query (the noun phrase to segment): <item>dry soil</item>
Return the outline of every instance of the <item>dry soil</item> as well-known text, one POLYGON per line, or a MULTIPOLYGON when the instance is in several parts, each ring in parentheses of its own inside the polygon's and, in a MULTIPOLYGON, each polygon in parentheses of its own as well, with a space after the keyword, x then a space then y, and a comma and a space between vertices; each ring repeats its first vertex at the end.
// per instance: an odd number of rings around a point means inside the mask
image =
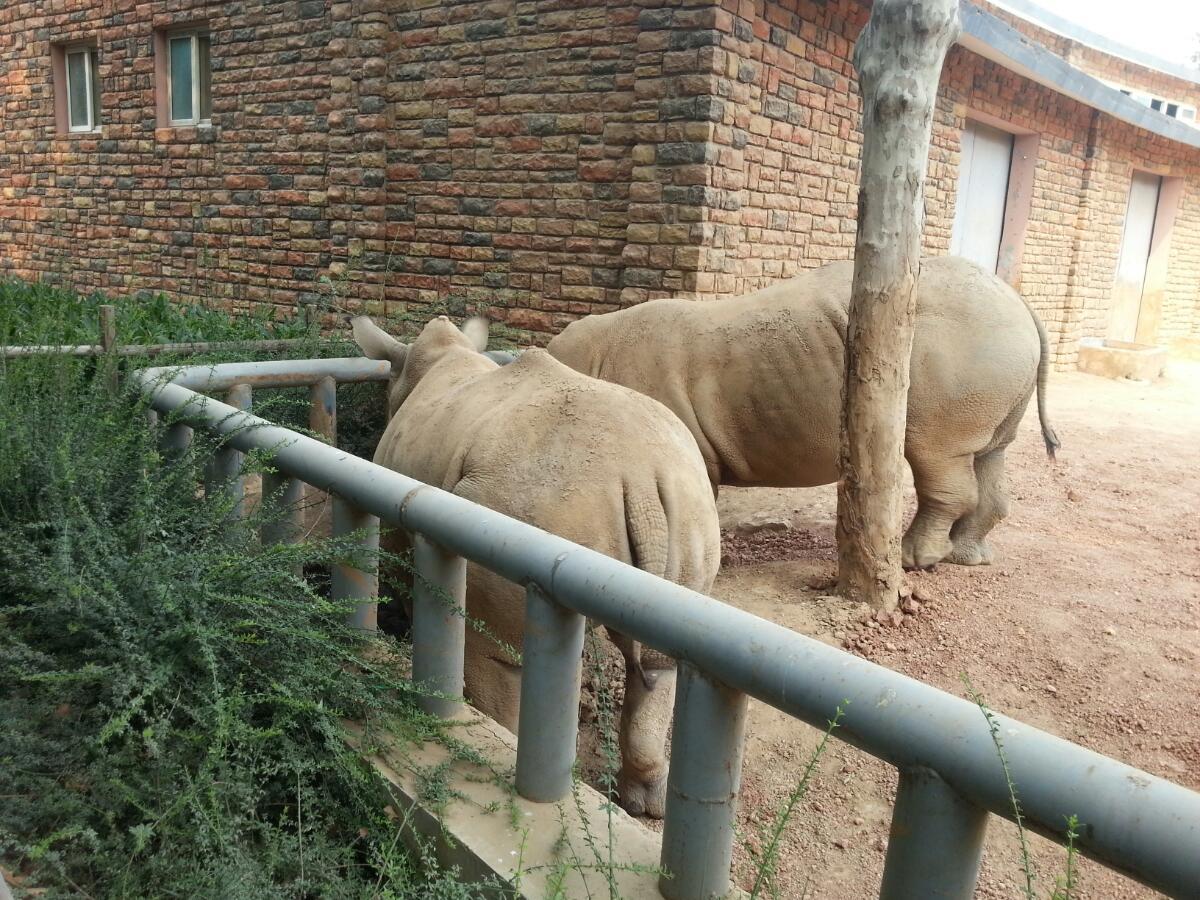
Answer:
MULTIPOLYGON (((909 578, 922 608, 896 626, 862 623, 862 612, 820 588, 834 575, 834 486, 805 490, 723 489, 720 499, 726 558, 713 594, 727 602, 962 696, 964 674, 998 711, 1193 789, 1200 789, 1200 521, 1196 514, 1200 439, 1200 363, 1177 363, 1155 384, 1115 381, 1074 373, 1053 376, 1049 411, 1064 445, 1055 463, 1045 457, 1032 405, 1007 459, 1013 511, 993 534, 997 564, 976 569, 945 565, 909 578), (737 526, 764 516, 778 527, 739 537, 737 526)), ((780 896, 855 900, 877 895, 897 777, 891 767, 841 743, 833 742, 784 836, 777 883, 780 896)), ((751 702, 735 863, 742 885, 749 888, 763 846, 759 834, 791 791, 821 734, 757 702, 751 702)), ((1024 878, 1014 825, 991 819, 977 897, 1022 898, 1024 878)), ((1109 900, 1160 896, 1084 859, 1075 897, 1109 900)), ((1066 862, 1062 848, 1032 836, 1039 897, 1048 897, 1066 862)))

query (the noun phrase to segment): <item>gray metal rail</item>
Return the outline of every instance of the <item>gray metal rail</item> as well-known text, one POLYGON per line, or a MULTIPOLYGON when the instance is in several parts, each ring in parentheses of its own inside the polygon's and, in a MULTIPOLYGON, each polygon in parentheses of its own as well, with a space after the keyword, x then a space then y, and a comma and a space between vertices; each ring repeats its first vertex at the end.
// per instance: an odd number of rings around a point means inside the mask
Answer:
MULTIPOLYGON (((328 491, 342 501, 334 533, 361 533, 373 547, 379 519, 419 535, 417 561, 424 581, 463 603, 466 558, 527 588, 530 618, 538 634, 527 634, 522 703, 536 703, 537 715, 521 716, 516 787, 523 796, 543 802, 561 799, 570 788, 569 762, 574 760, 578 683, 564 696, 562 673, 577 672, 581 616, 610 626, 681 661, 663 843, 661 892, 671 900, 719 897, 727 891, 747 694, 819 728, 848 700, 847 711, 834 735, 899 768, 900 782, 880 896, 889 900, 941 897, 967 900, 974 892, 988 813, 1012 818, 1009 790, 987 723, 976 705, 540 530, 248 414, 250 388, 386 380, 387 365, 357 358, 147 369, 135 375, 157 412, 181 414, 187 423, 225 435, 234 451, 268 450, 284 476, 328 491), (228 390, 234 406, 205 397, 196 390, 228 390)), ((1062 844, 1068 815, 1081 821, 1077 845, 1083 854, 1173 897, 1200 897, 1200 794, 1002 716, 995 716, 1028 827, 1062 844)), ((436 592, 422 590, 414 598, 414 672, 441 693, 461 694, 464 632, 436 592)), ((367 608, 376 595, 375 573, 343 574, 334 581, 335 596, 361 599, 359 626, 374 625, 367 608)), ((163 437, 175 453, 186 440, 185 424, 174 424, 163 437)), ((452 714, 455 703, 430 696, 427 708, 438 715, 452 714)))
POLYGON ((47 355, 62 355, 78 357, 92 357, 110 354, 121 357, 138 357, 168 354, 199 354, 236 351, 268 353, 294 349, 305 346, 312 346, 313 341, 305 339, 264 339, 215 342, 186 342, 108 346, 103 344, 65 345, 36 345, 0 346, 0 358, 13 359, 47 355))

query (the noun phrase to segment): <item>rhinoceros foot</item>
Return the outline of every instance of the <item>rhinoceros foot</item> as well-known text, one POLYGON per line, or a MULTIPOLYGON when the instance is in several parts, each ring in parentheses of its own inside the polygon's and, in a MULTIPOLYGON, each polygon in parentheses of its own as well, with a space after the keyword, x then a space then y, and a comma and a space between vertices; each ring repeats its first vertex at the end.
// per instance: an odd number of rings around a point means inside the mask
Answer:
POLYGON ((945 561, 957 565, 972 566, 991 565, 994 557, 992 549, 987 542, 956 542, 953 550, 945 561))
POLYGON ((667 771, 649 776, 629 773, 622 769, 618 776, 618 789, 620 805, 631 815, 637 817, 644 816, 655 819, 663 819, 665 810, 667 771))

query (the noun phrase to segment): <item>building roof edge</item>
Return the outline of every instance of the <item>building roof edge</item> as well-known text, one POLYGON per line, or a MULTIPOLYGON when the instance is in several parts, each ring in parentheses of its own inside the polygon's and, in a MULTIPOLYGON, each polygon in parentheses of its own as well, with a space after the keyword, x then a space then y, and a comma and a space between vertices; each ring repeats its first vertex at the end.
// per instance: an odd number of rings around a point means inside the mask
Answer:
POLYGON ((966 0, 962 0, 960 7, 962 30, 958 43, 965 48, 994 61, 1013 72, 1120 120, 1173 141, 1195 148, 1200 148, 1200 129, 1191 127, 1143 105, 1099 80, 1081 71, 995 16, 982 10, 966 0))
POLYGON ((1101 52, 1172 77, 1195 84, 1200 84, 1200 69, 1172 62, 1113 40, 1067 19, 1028 0, 991 0, 996 6, 1063 37, 1101 52))

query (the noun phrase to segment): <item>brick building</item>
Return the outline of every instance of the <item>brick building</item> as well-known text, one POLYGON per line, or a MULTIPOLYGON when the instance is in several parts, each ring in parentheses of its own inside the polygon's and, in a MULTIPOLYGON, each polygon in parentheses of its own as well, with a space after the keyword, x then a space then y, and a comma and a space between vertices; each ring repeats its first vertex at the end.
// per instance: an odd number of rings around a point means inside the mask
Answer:
MULTIPOLYGON (((49 278, 112 292, 147 290, 238 305, 313 301, 334 292, 390 312, 456 297, 488 303, 495 317, 544 336, 579 316, 667 294, 708 297, 741 293, 852 253, 860 136, 851 50, 870 10, 866 0, 84 0, 11 0, 0 8, 0 275, 49 278)), ((975 256, 1021 288, 1048 323, 1059 365, 1073 365, 1080 336, 1105 336, 1188 347, 1200 334, 1200 74, 1144 58, 1039 13, 1024 0, 1006 0, 1005 7, 963 4, 964 35, 947 60, 936 115, 927 189, 927 251, 975 256)))

